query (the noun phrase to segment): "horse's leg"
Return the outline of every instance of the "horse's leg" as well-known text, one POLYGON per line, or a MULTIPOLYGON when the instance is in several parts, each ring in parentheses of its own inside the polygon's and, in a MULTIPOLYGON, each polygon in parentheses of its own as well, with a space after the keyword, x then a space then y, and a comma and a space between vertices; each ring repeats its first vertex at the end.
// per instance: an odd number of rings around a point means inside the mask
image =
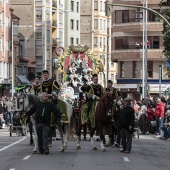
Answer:
POLYGON ((83 126, 83 130, 84 140, 88 140, 86 139, 87 129, 87 125, 85 123, 83 126))
POLYGON ((93 138, 95 131, 96 130, 92 127, 91 126, 90 131, 91 142, 92 148, 93 150, 97 150, 97 148, 94 141, 94 136, 93 138))
POLYGON ((99 130, 100 135, 101 145, 101 151, 104 152, 106 151, 105 146, 105 142, 106 144, 105 139, 105 135, 103 133, 103 126, 101 124, 99 130))
POLYGON ((30 120, 29 126, 30 138, 30 145, 33 145, 33 125, 31 121, 30 120))
POLYGON ((34 122, 32 126, 34 130, 33 138, 34 144, 33 154, 38 152, 39 148, 38 145, 38 138, 36 128, 36 123, 35 125, 34 122))
POLYGON ((66 150, 67 146, 68 134, 69 128, 69 124, 64 124, 64 129, 65 133, 64 144, 63 146, 66 150))
POLYGON ((64 143, 63 130, 62 125, 60 123, 57 125, 58 129, 61 139, 61 147, 60 152, 64 152, 64 143))
POLYGON ((80 143, 81 135, 82 123, 80 121, 76 132, 77 138, 77 149, 81 149, 80 143))

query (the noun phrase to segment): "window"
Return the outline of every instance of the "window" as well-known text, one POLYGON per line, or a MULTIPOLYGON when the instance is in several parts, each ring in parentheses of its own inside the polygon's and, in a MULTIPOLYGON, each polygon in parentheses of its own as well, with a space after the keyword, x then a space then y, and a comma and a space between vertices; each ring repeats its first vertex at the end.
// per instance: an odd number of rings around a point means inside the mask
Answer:
POLYGON ((71 26, 71 29, 74 29, 74 21, 75 20, 71 19, 71 24, 70 22, 71 26))
POLYGON ((103 37, 103 46, 106 46, 106 39, 107 38, 103 37))
POLYGON ((100 11, 102 11, 102 1, 100 1, 100 11))
POLYGON ((133 61, 133 78, 137 78, 137 61, 133 61))
POLYGON ((102 37, 100 37, 100 48, 102 48, 102 37))
POLYGON ((70 41, 71 45, 74 44, 74 38, 72 37, 71 36, 70 41))
POLYGON ((114 74, 111 74, 111 79, 114 83, 114 74))
POLYGON ((42 32, 36 32, 36 39, 42 39, 42 32))
POLYGON ((94 10, 98 10, 98 1, 94 1, 94 10))
POLYGON ((153 61, 148 61, 147 66, 148 74, 148 78, 153 78, 153 61))
MULTIPOLYGON (((116 11, 115 12, 115 23, 128 23, 129 21, 129 11, 128 10, 118 11, 120 10, 116 11)), ((134 21, 135 23, 135 19, 134 17, 134 21)))
POLYGON ((114 62, 111 62, 111 67, 114 67, 114 62))
POLYGON ((102 19, 100 19, 100 30, 102 30, 102 19))
POLYGON ((120 63, 120 78, 124 78, 124 62, 122 60, 120 63))
POLYGON ((103 29, 106 30, 106 20, 103 20, 103 29))
POLYGON ((36 11, 36 20, 38 21, 42 21, 42 11, 36 11))
POLYGON ((71 12, 75 11, 74 10, 74 1, 71 1, 71 12))
POLYGON ((98 19, 94 19, 94 29, 97 29, 98 27, 98 19))
POLYGON ((76 38, 76 44, 79 44, 79 38, 76 38))
POLYGON ((94 46, 98 46, 98 37, 94 37, 94 46))
POLYGON ((79 30, 79 20, 77 20, 77 30, 79 30))
POLYGON ((77 10, 75 11, 79 12, 79 2, 77 2, 77 10))

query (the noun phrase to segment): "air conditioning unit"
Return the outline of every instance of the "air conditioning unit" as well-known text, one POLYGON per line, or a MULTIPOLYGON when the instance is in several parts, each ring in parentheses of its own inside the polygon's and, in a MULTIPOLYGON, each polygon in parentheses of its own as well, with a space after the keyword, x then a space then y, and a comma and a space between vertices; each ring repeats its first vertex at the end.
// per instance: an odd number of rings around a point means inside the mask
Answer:
POLYGON ((143 19, 143 14, 141 13, 136 13, 136 19, 143 19))

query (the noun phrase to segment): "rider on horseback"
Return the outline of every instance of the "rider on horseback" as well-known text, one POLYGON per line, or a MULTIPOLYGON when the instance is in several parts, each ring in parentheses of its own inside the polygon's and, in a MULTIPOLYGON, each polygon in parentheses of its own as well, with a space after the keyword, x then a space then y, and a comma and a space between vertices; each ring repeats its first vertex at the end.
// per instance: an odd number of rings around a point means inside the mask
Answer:
POLYGON ((31 87, 29 91, 29 92, 34 94, 37 95, 39 94, 41 89, 40 88, 40 77, 39 76, 35 76, 34 78, 34 82, 31 87))
POLYGON ((88 106, 87 115, 88 119, 89 117, 90 112, 94 113, 95 112, 95 106, 98 100, 99 102, 101 98, 103 95, 103 91, 104 93, 103 87, 99 84, 98 83, 98 78, 97 74, 94 74, 93 77, 93 83, 88 86, 87 89, 87 97, 88 101, 87 99, 88 106), (94 107, 92 107, 93 105, 94 107))

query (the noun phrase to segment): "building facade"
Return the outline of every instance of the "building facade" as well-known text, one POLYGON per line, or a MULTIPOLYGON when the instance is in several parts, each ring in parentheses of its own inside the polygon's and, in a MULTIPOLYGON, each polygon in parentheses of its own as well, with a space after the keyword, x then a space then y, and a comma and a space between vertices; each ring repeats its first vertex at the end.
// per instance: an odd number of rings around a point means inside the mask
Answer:
POLYGON ((9 0, 1 0, 0 3, 0 95, 8 95, 10 82, 9 79, 11 75, 12 70, 10 70, 10 68, 9 61, 11 60, 10 55, 10 23, 11 15, 12 11, 9 6, 9 0))
MULTIPOLYGON (((113 7, 112 18, 112 61, 117 62, 118 64, 118 70, 117 83, 116 87, 119 89, 122 94, 122 97, 127 97, 127 96, 138 99, 141 98, 141 91, 140 91, 142 84, 142 66, 143 46, 142 42, 143 38, 143 10, 139 8, 132 8, 122 7, 113 7)), ((163 37, 162 33, 163 27, 162 21, 152 12, 148 11, 147 16, 147 52, 147 69, 146 67, 147 74, 148 94, 154 95, 158 95, 159 91, 159 65, 163 65, 162 90, 162 94, 165 88, 164 86, 168 87, 169 80, 166 74, 166 60, 163 54, 163 37)), ((143 0, 139 1, 139 0, 134 1, 126 0, 113 0, 114 3, 121 4, 127 4, 143 6, 143 0)), ((159 0, 148 0, 148 7, 158 12, 160 11, 159 0)))
POLYGON ((81 0, 81 5, 80 12, 81 16, 80 29, 81 27, 80 35, 81 39, 80 40, 81 44, 86 45, 88 45, 90 48, 94 53, 94 54, 103 59, 103 62, 105 66, 104 75, 103 73, 99 73, 99 83, 103 85, 104 86, 106 86, 107 82, 106 81, 107 79, 111 79, 115 84, 116 82, 117 68, 117 64, 111 61, 111 21, 111 17, 109 17, 105 16, 105 0, 81 0))
POLYGON ((80 44, 80 2, 82 1, 78 0, 69 0, 71 1, 65 0, 65 48, 68 48, 68 46, 73 45, 71 44, 76 45, 80 44))

